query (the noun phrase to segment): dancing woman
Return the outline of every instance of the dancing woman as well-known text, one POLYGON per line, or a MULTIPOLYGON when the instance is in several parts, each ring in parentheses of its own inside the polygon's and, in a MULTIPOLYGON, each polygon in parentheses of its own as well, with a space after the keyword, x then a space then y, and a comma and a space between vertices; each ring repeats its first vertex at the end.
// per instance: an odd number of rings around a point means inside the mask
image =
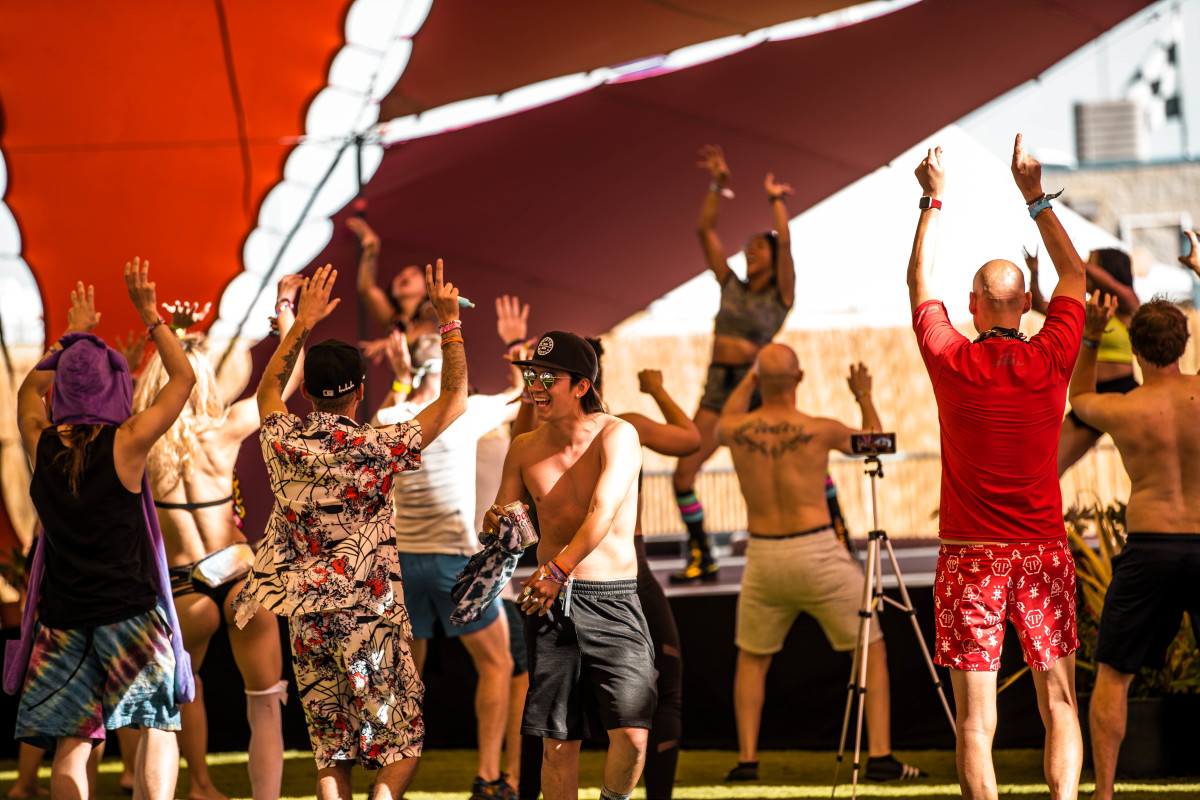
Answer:
MULTIPOLYGON (((243 629, 233 625, 232 600, 243 587, 254 557, 237 522, 232 495, 234 467, 243 441, 260 429, 256 398, 252 397, 224 407, 203 336, 184 335, 180 342, 196 376, 196 383, 180 416, 149 453, 147 469, 164 540, 174 596, 185 644, 195 670, 196 700, 181 707, 180 749, 189 766, 189 800, 223 800, 224 795, 213 786, 206 761, 208 730, 202 683, 198 673, 211 638, 222 626, 226 628, 235 662, 244 682, 250 734, 248 766, 252 794, 255 800, 278 798, 284 761, 280 705, 287 697, 287 683, 281 680, 282 657, 276 616, 262 608, 243 629)), ((164 361, 157 354, 146 364, 134 396, 134 410, 148 406, 167 378, 164 361)), ((280 336, 286 335, 294 319, 292 306, 303 275, 289 275, 280 281, 276 305, 280 336)), ((174 326, 181 331, 201 320, 186 310, 175 312, 174 326)), ((297 369, 284 393, 285 397, 298 387, 301 371, 297 369)))
POLYGON ((167 592, 160 535, 149 511, 144 465, 152 445, 171 427, 191 392, 195 377, 178 341, 158 315, 155 285, 137 259, 124 267, 128 293, 161 356, 168 378, 148 408, 131 416, 132 383, 125 359, 90 333, 99 320, 92 287, 74 290, 67 332, 23 382, 18 394, 19 430, 33 470, 30 494, 44 529, 32 570, 30 603, 36 603, 39 619, 25 631, 33 637, 17 717, 16 738, 44 748, 56 746, 50 790, 54 798, 87 798, 86 762, 93 747, 110 730, 137 723, 142 728, 138 749, 137 790, 148 800, 172 798, 179 764, 174 731, 179 729, 178 704, 191 698, 191 669, 180 645, 174 609, 167 592), (47 413, 46 394, 50 394, 53 421, 47 413))
POLYGON ((704 528, 704 510, 695 492, 695 477, 717 448, 715 430, 725 401, 751 367, 759 350, 777 334, 794 302, 794 273, 785 196, 793 193, 790 185, 776 182, 772 173, 766 176, 764 183, 775 229, 752 235, 744 245, 747 279, 742 282, 727 265, 725 252, 715 229, 722 196, 728 192, 729 171, 720 147, 710 145, 702 149, 700 165, 710 171, 711 183, 702 208, 698 232, 705 259, 721 287, 721 301, 714 325, 713 349, 704 392, 694 419, 702 440, 698 451, 679 459, 673 479, 676 501, 688 532, 690 558, 684 570, 671 576, 674 583, 716 579, 717 569, 704 528))
MULTIPOLYGON (((1097 393, 1126 393, 1139 386, 1134 376, 1133 357, 1128 328, 1134 314, 1141 304, 1132 287, 1133 279, 1130 256, 1121 250, 1105 248, 1092 251, 1085 265, 1088 294, 1098 291, 1117 297, 1117 309, 1100 340, 1097 355, 1097 393)), ((1082 421, 1072 410, 1063 421, 1058 450, 1058 472, 1059 478, 1095 445, 1104 433, 1082 421)), ((1026 252, 1025 261, 1030 273, 1030 286, 1033 310, 1045 315, 1049 307, 1038 286, 1038 257, 1026 252)))
MULTIPOLYGON (((438 333, 437 317, 427 295, 424 270, 416 265, 407 265, 393 278, 386 291, 376 282, 381 242, 380 238, 363 217, 355 216, 347 220, 347 226, 357 238, 360 246, 360 258, 357 275, 357 291, 370 318, 386 331, 397 329, 404 332, 410 347, 422 335, 438 333)), ((374 362, 381 360, 385 354, 386 338, 372 341, 363 347, 364 354, 374 362)))

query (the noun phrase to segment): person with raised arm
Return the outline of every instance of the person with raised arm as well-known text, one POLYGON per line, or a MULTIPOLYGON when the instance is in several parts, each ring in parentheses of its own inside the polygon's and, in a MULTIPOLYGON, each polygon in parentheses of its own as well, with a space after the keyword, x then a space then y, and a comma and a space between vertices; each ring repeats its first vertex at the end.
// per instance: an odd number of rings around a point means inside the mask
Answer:
POLYGON ((317 767, 317 798, 349 800, 352 763, 378 771, 370 795, 375 800, 400 798, 414 775, 423 744, 422 687, 410 651, 411 630, 405 606, 395 542, 392 488, 396 472, 419 468, 421 449, 437 439, 465 408, 467 383, 457 289, 443 281, 443 263, 426 267, 426 285, 442 324, 442 392, 410 422, 379 427, 357 423, 353 417, 363 399, 366 364, 358 348, 331 338, 310 347, 304 355, 302 391, 314 410, 304 419, 288 413, 282 395, 312 329, 341 302, 329 297, 338 273, 327 265, 304 281, 294 324, 281 341, 265 371, 256 395, 262 427, 259 437, 276 501, 249 580, 235 601, 236 623, 245 627, 260 607, 288 618, 294 669, 317 767))
MULTIPOLYGON (((181 707, 180 751, 188 763, 188 800, 223 800, 224 796, 213 784, 207 765, 208 727, 200 670, 213 634, 225 626, 234 658, 243 680, 250 733, 247 766, 254 800, 271 800, 279 795, 283 766, 282 702, 287 698, 287 683, 281 680, 282 662, 277 619, 262 608, 244 628, 235 627, 232 601, 244 584, 255 554, 241 531, 233 500, 234 467, 243 441, 260 429, 256 398, 247 398, 226 406, 222 400, 204 336, 185 332, 203 319, 207 310, 186 302, 166 307, 198 381, 178 419, 150 451, 147 467, 184 639, 195 672, 196 700, 181 707)), ((157 353, 148 360, 135 387, 134 408, 137 412, 149 406, 168 378, 162 359, 157 353)), ((304 280, 302 275, 288 275, 279 281, 276 306, 280 333, 285 335, 292 325, 296 292, 304 280)), ((296 370, 283 394, 285 400, 298 386, 301 370, 296 370)))
POLYGON ((700 165, 709 171, 711 182, 703 204, 698 229, 701 247, 707 264, 721 286, 721 302, 714 324, 713 348, 704 390, 694 420, 702 438, 699 450, 679 460, 673 478, 676 501, 688 532, 689 559, 684 569, 671 577, 675 583, 717 579, 717 568, 704 527, 704 510, 695 492, 696 476, 717 448, 715 433, 719 416, 729 395, 751 368, 757 353, 776 336, 794 302, 794 273, 785 197, 793 192, 789 184, 777 182, 770 172, 763 181, 775 229, 752 235, 744 246, 747 280, 740 280, 729 267, 723 246, 715 230, 722 196, 733 196, 728 187, 730 174, 721 148, 710 145, 700 150, 700 165))
MULTIPOLYGON (((1133 315, 1140 306, 1140 300, 1132 288, 1133 280, 1131 260, 1128 253, 1114 248, 1102 248, 1091 252, 1084 265, 1087 277, 1086 291, 1091 294, 1100 290, 1117 299, 1117 310, 1101 337, 1097 355, 1098 383, 1096 392, 1125 394, 1139 385, 1135 377, 1128 328, 1133 315)), ((1060 477, 1092 448, 1102 435, 1102 431, 1082 421, 1072 407, 1063 422, 1058 451, 1058 473, 1060 477)), ((1038 256, 1027 252, 1024 259, 1030 274, 1030 287, 1033 310, 1043 315, 1047 314, 1048 304, 1039 288, 1038 256)))
POLYGON ((530 662, 530 686, 525 706, 523 734, 543 738, 542 791, 547 800, 577 797, 579 747, 588 730, 606 729, 610 740, 601 789, 602 800, 628 800, 640 776, 655 708, 654 648, 637 596, 637 558, 633 540, 637 513, 636 482, 642 459, 635 427, 607 413, 594 384, 598 370, 597 354, 584 339, 570 332, 551 331, 541 336, 530 359, 519 359, 540 425, 512 440, 495 504, 484 517, 484 531, 497 531, 504 506, 518 502, 534 506, 540 527, 537 570, 523 584, 520 598, 530 662))
MULTIPOLYGON (((1168 647, 1178 633, 1185 610, 1195 627, 1200 616, 1200 499, 1194 488, 1200 478, 1200 377, 1181 372, 1180 362, 1189 338, 1188 316, 1167 300, 1156 299, 1141 305, 1130 321, 1128 335, 1144 381, 1128 394, 1099 393, 1097 360, 1102 338, 1119 308, 1119 300, 1112 296, 1102 299, 1097 292, 1088 303, 1082 348, 1070 386, 1070 401, 1083 421, 1112 436, 1132 485, 1125 513, 1127 536, 1120 555, 1113 559, 1111 581, 1104 599, 1096 647, 1096 679, 1088 711, 1096 787, 1093 800, 1109 800, 1113 793, 1118 754, 1126 732, 1128 689, 1141 668, 1162 668, 1168 647)), ((1200 254, 1193 248, 1193 261, 1200 269, 1200 254)))
MULTIPOLYGON (((508 620, 500 602, 492 605, 476 620, 461 627, 451 621, 455 606, 450 596, 458 575, 480 548, 474 525, 476 444, 482 436, 515 416, 522 387, 520 371, 513 366, 510 387, 495 395, 474 394, 467 398, 465 411, 431 446, 423 447, 421 470, 397 474, 394 484, 395 524, 401 570, 405 583, 405 600, 413 630, 412 653, 419 675, 423 672, 428 640, 433 638, 438 621, 446 637, 459 639, 467 651, 478 675, 475 691, 478 758, 478 772, 471 789, 473 800, 516 796, 500 768, 514 659, 510 653, 508 620)), ((378 423, 393 424, 411 420, 441 395, 443 360, 437 335, 429 334, 417 338, 410 357, 403 335, 393 330, 387 346, 396 381, 375 418, 378 423)))
POLYGON ((1059 276, 1042 330, 1027 339, 1017 328, 1032 302, 1019 267, 1006 260, 987 261, 975 274, 968 304, 978 336, 973 342, 952 327, 943 304, 934 297, 930 283, 946 181, 942 148, 932 148, 914 171, 923 192, 908 273, 914 332, 935 393, 940 424, 942 469, 939 532, 942 542, 935 578, 936 662, 950 670, 956 709, 956 760, 963 797, 978 800, 998 797, 991 750, 996 723, 996 686, 1006 619, 1017 628, 1026 662, 1031 668, 1042 720, 1046 729, 1045 772, 1052 799, 1077 797, 1082 749, 1074 682, 1076 647, 1074 562, 1067 546, 1057 468, 1057 452, 1069 377, 1079 352, 1084 316, 1085 269, 1041 186, 1041 165, 1028 154, 1018 133, 1010 169, 1059 276))
MULTIPOLYGON (((352 216, 345 222, 360 244, 360 257, 356 279, 357 292, 369 317, 384 331, 399 330, 405 335, 410 345, 420 336, 437 332, 439 319, 426 293, 423 270, 415 264, 406 265, 394 276, 386 291, 380 287, 377 278, 381 239, 362 216, 352 216)), ((364 353, 373 363, 381 360, 386 353, 385 338, 363 343, 364 353)))
MULTIPOLYGON (((798 615, 805 612, 816 618, 834 651, 852 652, 858 644, 864 575, 860 563, 837 538, 825 496, 825 481, 830 451, 852 454, 852 436, 883 429, 872 400, 872 378, 864 364, 851 365, 847 384, 861 410, 861 428, 855 430, 837 420, 812 416, 796 408, 796 392, 804 374, 794 350, 776 342, 760 350, 755 366, 729 397, 717 429, 718 442, 728 446, 747 507, 749 539, 737 614, 735 641, 738 651, 734 683, 734 703, 740 762, 727 774, 726 781, 759 780, 757 750, 768 669, 798 615), (761 393, 762 405, 750 411, 751 397, 761 393)), ((892 757, 890 730, 890 683, 882 632, 876 618, 870 627, 865 694, 869 756, 864 777, 880 781, 918 778, 925 773, 892 757)))
MULTIPOLYGON (((33 470, 30 494, 44 528, 31 571, 31 591, 22 636, 32 636, 31 649, 17 666, 25 670, 16 726, 16 738, 44 748, 56 747, 51 778, 51 796, 66 799, 88 797, 87 762, 94 745, 105 740, 105 730, 140 725, 135 791, 148 800, 168 800, 173 796, 178 769, 179 704, 192 699, 191 667, 183 646, 169 590, 161 539, 144 470, 150 449, 177 419, 195 383, 195 375, 175 335, 158 314, 155 283, 149 281, 149 265, 136 259, 124 267, 127 291, 162 359, 168 378, 150 406, 132 414, 132 384, 126 359, 89 333, 99 321, 92 286, 73 290, 68 330, 23 382, 18 393, 18 427, 33 470), (31 620, 35 604, 39 621, 31 620)), ((5 675, 6 690, 19 675, 5 675)))

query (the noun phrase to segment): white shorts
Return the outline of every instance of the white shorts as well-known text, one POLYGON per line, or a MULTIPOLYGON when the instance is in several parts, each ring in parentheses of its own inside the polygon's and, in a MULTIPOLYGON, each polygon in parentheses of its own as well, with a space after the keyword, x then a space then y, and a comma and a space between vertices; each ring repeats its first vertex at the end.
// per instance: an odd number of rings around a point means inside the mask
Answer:
MULTIPOLYGON (((852 651, 857 645, 864 576, 861 565, 838 540, 830 527, 808 534, 777 538, 751 535, 746 552, 746 565, 738 604, 735 643, 740 650, 754 655, 767 655, 779 652, 794 621, 802 613, 808 613, 817 621, 835 651, 852 651)), ((872 615, 870 643, 883 639, 877 617, 872 615)))

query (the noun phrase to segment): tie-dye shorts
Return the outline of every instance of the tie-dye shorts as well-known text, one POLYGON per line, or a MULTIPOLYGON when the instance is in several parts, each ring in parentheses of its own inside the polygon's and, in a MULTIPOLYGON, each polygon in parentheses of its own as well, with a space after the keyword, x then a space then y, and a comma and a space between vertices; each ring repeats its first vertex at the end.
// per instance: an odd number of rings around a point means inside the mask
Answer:
POLYGON ((54 629, 38 624, 17 714, 16 739, 44 748, 53 747, 58 737, 104 740, 106 730, 135 725, 175 731, 180 729, 180 715, 174 698, 175 664, 168 626, 157 609, 120 622, 92 628, 54 629))
POLYGON ((1006 623, 1011 620, 1018 634, 1026 663, 1034 670, 1045 671, 1078 648, 1075 612, 1076 579, 1073 559, 1064 542, 1020 543, 997 545, 942 545, 938 560, 935 587, 936 642, 935 662, 945 667, 970 671, 998 671, 1006 623))

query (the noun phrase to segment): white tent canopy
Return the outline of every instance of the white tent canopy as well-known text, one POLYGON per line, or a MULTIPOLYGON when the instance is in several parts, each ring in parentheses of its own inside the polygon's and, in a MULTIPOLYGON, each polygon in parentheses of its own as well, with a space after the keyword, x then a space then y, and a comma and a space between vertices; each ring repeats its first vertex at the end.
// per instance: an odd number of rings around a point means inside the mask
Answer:
MULTIPOLYGON (((972 277, 982 263, 1000 257, 1023 266, 1022 245, 1032 251, 1041 244, 1039 234, 1012 179, 1008 164, 1001 162, 957 126, 951 125, 790 221, 790 229, 797 276, 796 303, 784 327, 791 329, 906 326, 912 324, 905 276, 922 193, 912 171, 932 145, 943 146, 947 180, 933 280, 933 291, 945 301, 952 320, 968 319, 967 303, 972 277)), ((686 334, 710 330, 719 304, 719 287, 707 272, 678 287, 614 329, 614 335, 659 336, 664 329, 686 334)), ((1143 275, 1135 275, 1134 289, 1143 300, 1160 293, 1178 301, 1192 297, 1193 276, 1179 265, 1151 264, 1143 275)), ((1128 245, 1059 203, 1054 208, 1081 256, 1098 247, 1128 250, 1128 245)), ((1055 272, 1047 256, 1041 257, 1040 286, 1048 298, 1055 284, 1055 272)), ((727 247, 752 232, 719 230, 727 247)), ((744 276, 744 260, 740 252, 728 261, 735 272, 744 276)), ((725 202, 759 202, 754 193, 725 202)), ((799 183, 804 176, 776 176, 781 180, 799 183)), ((770 219, 764 203, 764 221, 770 219)))

